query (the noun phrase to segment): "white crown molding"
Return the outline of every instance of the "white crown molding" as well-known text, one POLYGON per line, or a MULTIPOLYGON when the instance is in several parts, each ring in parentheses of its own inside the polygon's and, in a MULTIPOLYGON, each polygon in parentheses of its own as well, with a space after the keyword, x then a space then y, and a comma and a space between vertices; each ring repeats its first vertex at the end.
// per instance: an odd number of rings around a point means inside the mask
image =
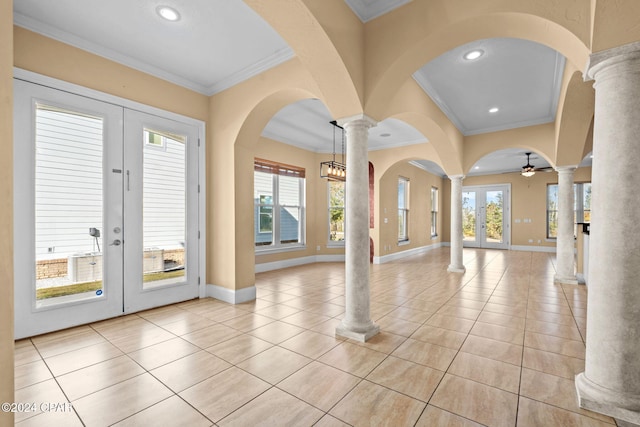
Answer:
POLYGON ((14 12, 14 24, 47 37, 111 60, 126 66, 186 88, 207 96, 211 96, 259 74, 296 56, 292 49, 288 47, 281 49, 253 64, 228 77, 208 86, 190 80, 135 58, 86 40, 77 36, 16 12, 14 12))
POLYGON ((563 55, 556 51, 556 56, 554 72, 554 77, 551 96, 552 96, 552 103, 548 114, 554 118, 554 121, 557 114, 557 109, 561 92, 562 86, 562 81, 565 67, 566 63, 566 59, 563 55))
POLYGON ((420 138, 418 139, 412 140, 393 143, 386 144, 379 146, 373 147, 369 147, 368 151, 377 151, 387 149, 400 147, 421 144, 430 142, 427 138, 420 138))
POLYGON ((212 95, 220 92, 262 73, 295 57, 295 53, 288 45, 287 47, 280 49, 268 56, 217 82, 207 88, 207 95, 212 95))
POLYGON ((551 91, 551 97, 552 101, 546 115, 537 118, 495 126, 476 129, 471 130, 464 126, 458 117, 439 96, 438 91, 429 81, 422 71, 422 68, 415 72, 412 76, 416 82, 422 89, 442 111, 464 136, 468 136, 494 132, 555 122, 566 61, 564 56, 556 51, 553 80, 551 91))
POLYGON ((465 135, 467 130, 462 124, 461 120, 457 116, 440 98, 436 89, 428 80, 421 68, 412 75, 417 84, 420 86, 425 93, 441 110, 449 119, 459 131, 465 135))
POLYGON ((410 2, 412 0, 379 0, 375 1, 367 0, 344 0, 347 4, 363 23, 365 23, 385 14, 410 2))

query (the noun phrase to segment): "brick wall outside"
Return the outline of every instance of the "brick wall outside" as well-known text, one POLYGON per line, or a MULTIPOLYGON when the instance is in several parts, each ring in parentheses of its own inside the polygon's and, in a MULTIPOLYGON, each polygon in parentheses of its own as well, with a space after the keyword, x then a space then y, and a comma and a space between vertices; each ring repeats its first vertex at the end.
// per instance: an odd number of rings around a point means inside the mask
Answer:
POLYGON ((37 261, 36 266, 36 280, 43 279, 61 277, 66 276, 68 271, 67 268, 67 258, 63 258, 61 259, 43 260, 37 261))

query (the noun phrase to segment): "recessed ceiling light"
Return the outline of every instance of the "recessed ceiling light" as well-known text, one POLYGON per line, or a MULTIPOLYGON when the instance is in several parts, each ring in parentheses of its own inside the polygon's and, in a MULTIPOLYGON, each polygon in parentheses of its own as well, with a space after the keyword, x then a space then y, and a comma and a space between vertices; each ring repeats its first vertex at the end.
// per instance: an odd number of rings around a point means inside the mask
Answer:
POLYGON ((156 10, 157 12, 163 19, 174 22, 179 20, 180 19, 180 15, 177 10, 174 9, 168 6, 158 6, 156 10))
POLYGON ((481 168, 479 166, 475 166, 474 169, 477 170, 481 168))
POLYGON ((484 51, 480 49, 476 49, 466 53, 463 57, 467 60, 473 60, 477 59, 483 55, 484 53, 484 51))
POLYGON ((498 112, 499 110, 499 108, 497 107, 493 107, 488 110, 488 112, 493 114, 498 112))
POLYGON ((379 137, 388 137, 392 135, 389 133, 383 133, 379 135, 381 136, 379 137))

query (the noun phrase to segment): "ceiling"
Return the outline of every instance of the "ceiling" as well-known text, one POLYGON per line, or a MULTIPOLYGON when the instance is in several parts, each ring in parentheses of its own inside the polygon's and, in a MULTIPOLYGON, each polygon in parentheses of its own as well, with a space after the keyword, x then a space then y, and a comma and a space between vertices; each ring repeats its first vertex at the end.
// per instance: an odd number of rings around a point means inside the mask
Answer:
MULTIPOLYGON (((293 57, 294 53, 284 40, 259 16, 242 1, 216 0, 149 0, 144 2, 125 0, 58 0, 54 2, 38 0, 14 0, 14 20, 17 25, 107 58, 206 95, 218 93, 293 57), (159 5, 171 6, 179 12, 180 18, 175 23, 162 19, 156 11, 159 5)), ((413 77, 463 134, 467 135, 554 121, 565 58, 553 50, 529 41, 503 38, 477 41, 454 49, 431 61, 415 72, 413 77), (474 48, 483 49, 484 55, 473 61, 464 60, 462 55, 474 48), (495 115, 487 112, 493 105, 501 108, 495 115)), ((287 106, 277 113, 263 130, 263 136, 316 152, 331 152, 333 144, 333 127, 329 122, 334 119, 320 100, 308 99, 287 106)), ((386 119, 370 130, 369 149, 374 150, 428 142, 428 138, 407 123, 394 119, 386 119)), ((522 150, 504 150, 482 158, 470 174, 497 172, 517 168, 527 162, 522 150)), ((411 0, 344 0, 364 23, 409 2, 411 0)), ((433 162, 421 161, 412 164, 443 176, 445 172, 433 162)), ((336 149, 340 151, 339 137, 336 149)))

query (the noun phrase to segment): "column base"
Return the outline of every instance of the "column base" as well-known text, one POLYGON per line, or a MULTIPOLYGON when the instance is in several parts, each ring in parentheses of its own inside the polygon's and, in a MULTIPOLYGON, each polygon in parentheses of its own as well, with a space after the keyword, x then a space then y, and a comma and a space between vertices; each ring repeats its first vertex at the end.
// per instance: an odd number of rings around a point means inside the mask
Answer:
POLYGON ((554 283, 559 284, 568 284, 575 285, 579 284, 579 282, 576 276, 565 276, 557 275, 557 273, 554 277, 554 283))
POLYGON ((628 423, 640 425, 640 396, 630 396, 607 389, 596 384, 589 380, 584 372, 576 376, 575 382, 579 406, 584 409, 603 414, 628 423))
POLYGON ((361 342, 365 342, 374 336, 378 334, 380 330, 378 325, 377 325, 372 322, 369 327, 363 328, 357 328, 357 329, 346 327, 342 321, 336 328, 335 336, 340 336, 346 338, 352 339, 361 342))
POLYGON ((448 272, 457 273, 464 273, 466 272, 466 268, 463 264, 463 266, 455 266, 452 264, 448 266, 447 270, 448 272))

